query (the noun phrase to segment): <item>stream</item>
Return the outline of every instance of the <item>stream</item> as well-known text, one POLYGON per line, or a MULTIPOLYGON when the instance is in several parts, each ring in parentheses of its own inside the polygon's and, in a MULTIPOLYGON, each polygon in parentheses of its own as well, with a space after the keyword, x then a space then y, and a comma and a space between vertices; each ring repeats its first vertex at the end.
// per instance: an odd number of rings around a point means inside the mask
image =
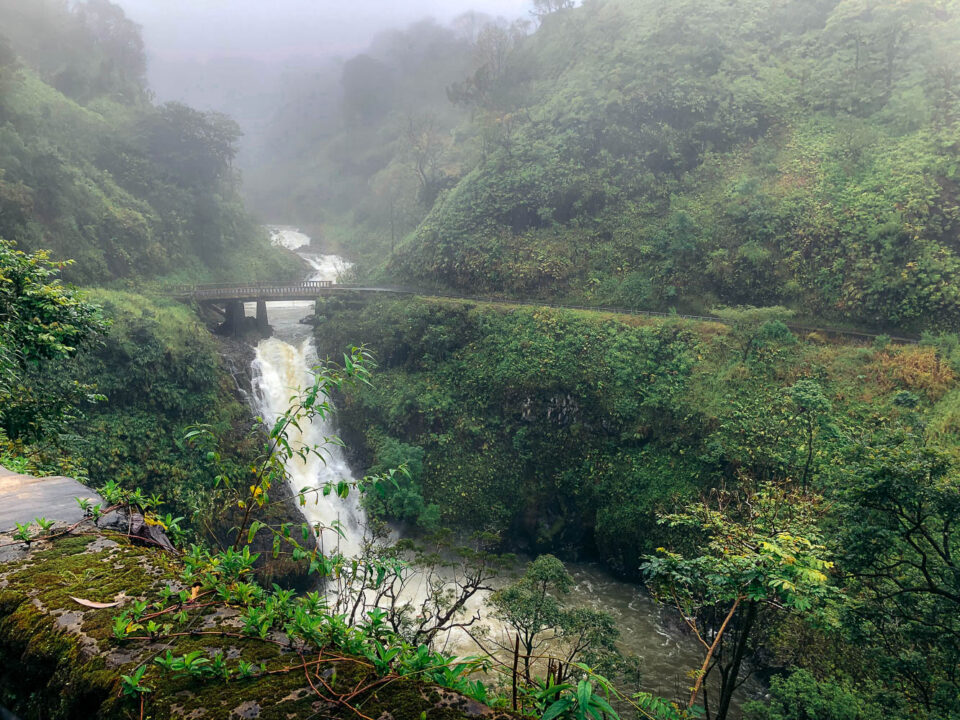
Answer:
MULTIPOLYGON (((565 564, 575 580, 575 586, 566 601, 608 612, 615 618, 621 634, 619 645, 623 651, 640 657, 641 689, 669 698, 685 696, 691 681, 686 674, 702 662, 704 650, 690 634, 678 630, 675 614, 657 606, 639 585, 619 580, 598 565, 572 562, 565 564)), ((271 302, 269 313, 274 335, 258 344, 253 365, 255 411, 271 424, 286 408, 295 389, 312 384, 311 369, 318 360, 310 326, 301 324, 300 320, 313 312, 313 302, 271 302)), ((339 541, 339 549, 346 555, 357 554, 363 534, 364 513, 354 492, 344 500, 334 494, 324 497, 316 492, 303 509, 307 521, 328 526, 335 521, 341 523, 344 536, 339 541)), ((296 457, 288 466, 293 492, 353 478, 343 447, 329 445, 324 462, 314 457, 305 463, 296 457)), ((335 255, 308 254, 309 237, 291 227, 271 227, 273 242, 298 252, 312 266, 311 280, 335 280, 350 265, 335 255)), ((328 419, 304 425, 291 439, 309 445, 318 444, 337 433, 333 420, 328 419)), ((479 650, 466 635, 448 638, 445 650, 461 654, 477 654, 479 650)), ((751 680, 738 693, 734 700, 733 717, 738 716, 741 701, 763 694, 763 686, 751 680)))

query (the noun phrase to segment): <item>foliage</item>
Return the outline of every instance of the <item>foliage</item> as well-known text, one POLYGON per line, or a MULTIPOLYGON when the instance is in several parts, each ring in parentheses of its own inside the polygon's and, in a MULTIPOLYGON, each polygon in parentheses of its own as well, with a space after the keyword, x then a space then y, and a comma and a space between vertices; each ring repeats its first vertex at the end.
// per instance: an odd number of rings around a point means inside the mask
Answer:
POLYGON ((72 4, 42 0, 0 3, 0 22, 20 63, 15 70, 2 69, 3 102, 0 111, 0 235, 28 250, 49 249, 53 258, 74 258, 76 263, 64 267, 64 278, 82 284, 173 276, 183 281, 244 275, 250 279, 274 279, 297 272, 297 263, 268 244, 266 234, 240 205, 231 164, 239 132, 232 120, 177 105, 151 106, 143 79, 145 65, 139 29, 109 0, 93 0, 72 4))
POLYGON ((958 711, 959 683, 954 669, 958 660, 960 583, 956 565, 960 538, 954 524, 960 510, 960 483, 955 460, 945 453, 922 445, 915 437, 905 436, 861 446, 838 478, 837 498, 840 503, 835 542, 856 601, 848 618, 852 636, 884 657, 879 677, 897 676, 910 690, 906 693, 911 703, 934 715, 947 716, 958 711))
POLYGON ((517 633, 523 653, 525 675, 529 683, 532 654, 540 650, 544 641, 543 635, 548 631, 555 632, 561 624, 562 610, 556 595, 568 593, 573 581, 562 562, 552 555, 542 555, 530 563, 522 578, 515 583, 496 592, 491 599, 497 615, 502 620, 517 633))
MULTIPOLYGON (((393 302, 356 312, 333 312, 316 335, 321 353, 338 354, 352 332, 375 351, 381 366, 376 386, 351 393, 341 407, 340 420, 354 438, 369 437, 365 467, 383 467, 382 456, 408 462, 411 480, 402 479, 399 492, 388 487, 385 500, 370 498, 367 504, 410 521, 421 506, 437 505, 444 525, 503 530, 523 514, 523 507, 537 507, 536 525, 517 528, 545 550, 581 544, 585 525, 596 515, 622 510, 633 513, 614 551, 655 525, 652 507, 663 495, 689 487, 682 476, 662 487, 659 449, 650 448, 648 427, 668 427, 689 378, 696 351, 696 340, 680 327, 625 329, 610 319, 593 322, 552 311, 524 310, 511 314, 433 303, 393 302), (634 485, 637 472, 647 475, 634 485)), ((619 537, 613 528, 604 538, 619 537)))
POLYGON ((63 364, 72 362, 82 346, 92 344, 107 327, 99 307, 89 301, 86 295, 60 281, 58 276, 66 263, 52 263, 48 252, 27 253, 17 250, 13 244, 0 238, 0 430, 11 440, 33 439, 58 430, 77 405, 97 398, 92 385, 78 382, 75 373, 63 373, 63 364), (57 372, 50 372, 50 366, 57 366, 57 372))
POLYGON ((751 720, 802 720, 815 717, 819 720, 877 720, 885 716, 879 708, 872 706, 862 698, 855 688, 849 685, 827 681, 821 683, 808 670, 800 669, 785 677, 774 677, 771 681, 771 702, 767 703, 752 701, 745 708, 745 716, 751 720))
MULTIPOLYGON (((653 322, 594 313, 415 299, 373 302, 327 314, 317 329, 320 351, 335 353, 353 336, 368 345, 380 362, 377 385, 346 394, 339 417, 367 468, 385 436, 405 445, 404 458, 423 453, 420 487, 424 501, 441 505, 441 526, 495 526, 542 552, 588 553, 629 574, 657 545, 670 546, 684 559, 700 558, 701 524, 657 525, 656 515, 718 487, 735 496, 750 482, 798 498, 796 511, 818 521, 812 530, 837 564, 829 587, 840 587, 851 605, 810 624, 811 612, 758 607, 750 629, 743 601, 725 634, 711 678, 731 673, 742 628, 749 629, 743 654, 808 669, 826 682, 849 666, 861 668, 863 700, 895 715, 908 706, 926 712, 925 697, 951 697, 952 639, 950 601, 933 593, 900 594, 879 603, 881 580, 856 576, 897 562, 910 547, 906 525, 896 523, 897 507, 912 498, 937 534, 950 511, 950 479, 960 434, 949 338, 922 346, 851 344, 772 333, 754 346, 750 332, 743 335, 751 349, 744 359, 743 342, 723 326, 673 321, 653 322), (898 460, 891 449, 925 443, 936 449, 924 462, 898 460), (825 498, 813 508, 806 504, 812 494, 825 498), (883 511, 869 509, 884 495, 883 511), (867 488, 885 488, 868 499, 867 488), (769 658, 775 646, 782 661, 769 658)), ((731 606, 708 609, 700 619, 716 630, 731 606)), ((942 584, 948 566, 928 561, 932 579, 942 584)), ((710 687, 711 713, 716 712, 716 683, 710 687)))
POLYGON ((373 441, 374 448, 373 463, 368 472, 374 474, 385 472, 392 468, 402 467, 405 471, 396 484, 384 487, 382 493, 369 493, 363 497, 364 507, 376 518, 389 518, 411 523, 429 532, 438 531, 439 505, 425 503, 422 492, 422 480, 424 453, 423 449, 400 441, 390 437, 380 437, 373 441))
MULTIPOLYGON (((310 685, 320 698, 328 697, 318 687, 334 692, 317 669, 330 651, 364 659, 377 674, 367 690, 400 678, 415 678, 444 686, 482 702, 504 702, 490 695, 484 683, 470 676, 492 669, 488 662, 479 658, 451 658, 429 648, 437 633, 466 625, 455 622, 463 605, 488 577, 486 553, 476 554, 478 573, 465 593, 451 604, 431 606, 431 620, 409 618, 406 607, 397 609, 398 596, 378 592, 385 584, 396 589, 381 558, 345 558, 338 552, 323 554, 320 543, 305 548, 287 523, 275 526, 261 520, 274 488, 289 481, 288 462, 324 453, 324 446, 306 446, 292 440, 291 429, 331 413, 330 395, 350 384, 366 382, 369 359, 357 348, 344 358, 344 368, 316 367, 313 385, 296 393, 289 408, 271 426, 259 461, 238 477, 224 469, 218 450, 209 448, 210 430, 201 426, 189 430, 185 439, 203 451, 243 514, 230 545, 217 551, 193 543, 183 555, 179 592, 168 585, 156 600, 138 600, 114 618, 113 631, 116 643, 157 643, 192 636, 194 623, 218 605, 238 609, 243 622, 238 632, 220 633, 233 638, 292 650, 298 654, 310 685), (276 585, 268 592, 250 577, 258 557, 249 547, 260 528, 273 533, 275 555, 288 546, 295 560, 308 562, 310 571, 329 582, 364 568, 359 586, 336 592, 334 607, 317 591, 300 595, 276 585), (413 642, 404 637, 404 618, 414 621, 413 642), (317 661, 308 662, 305 655, 319 650, 317 661), (376 593, 371 605, 365 597, 367 590, 376 593), (394 601, 382 608, 383 599, 394 601)), ((142 715, 156 673, 203 682, 228 682, 258 674, 248 659, 234 663, 220 652, 212 656, 201 648, 178 656, 169 649, 121 680, 123 695, 139 698, 142 715)), ((567 693, 573 686, 548 684, 546 691, 533 693, 534 707, 553 718, 619 718, 606 699, 613 690, 607 681, 583 665, 578 666, 603 688, 605 697, 595 692, 591 680, 580 680, 573 695, 567 693)), ((346 495, 353 489, 364 491, 392 481, 393 471, 384 476, 303 489, 298 495, 302 502, 312 493, 346 495)), ((113 512, 119 506, 145 510, 159 502, 159 498, 145 499, 141 491, 127 492, 112 484, 101 489, 113 512)), ((569 577, 554 557, 536 562, 529 574, 533 582, 569 577)), ((301 529, 304 540, 341 529, 304 523, 301 529)), ((361 691, 359 684, 350 695, 339 696, 337 702, 348 708, 361 691)), ((606 633, 613 633, 612 621, 606 623, 606 633)))
POLYGON ((710 498, 688 506, 681 513, 663 516, 662 522, 703 532, 707 539, 696 557, 686 557, 682 554, 663 550, 660 556, 647 557, 644 568, 659 601, 675 606, 706 651, 702 666, 693 673, 694 682, 687 708, 695 706, 704 678, 716 667, 722 676, 717 719, 726 718, 758 612, 764 607, 804 614, 827 624, 836 620, 832 601, 837 597, 826 573, 835 565, 828 557, 817 522, 818 518, 817 499, 769 484, 752 489, 747 481, 735 491, 715 490, 710 498), (735 637, 732 648, 723 651, 728 632, 735 637))
POLYGON ((375 353, 380 364, 378 383, 347 395, 339 416, 366 468, 383 467, 379 454, 410 462, 413 482, 403 480, 396 502, 371 499, 371 507, 411 521, 421 502, 438 506, 443 526, 509 531, 539 552, 593 553, 624 573, 637 573, 638 559, 666 541, 655 514, 672 501, 726 482, 733 486, 741 472, 761 480, 786 481, 821 489, 824 473, 843 461, 850 439, 874 424, 887 426, 916 416, 894 401, 897 393, 911 388, 921 401, 914 412, 925 418, 954 380, 937 374, 934 352, 899 346, 878 351, 778 337, 754 346, 743 363, 743 345, 721 327, 671 322, 655 324, 609 315, 436 301, 378 301, 329 313, 315 335, 321 353, 336 355, 358 338, 375 353))
POLYGON ((731 337, 741 347, 743 360, 747 359, 752 352, 759 352, 772 340, 781 340, 790 337, 789 331, 782 322, 794 313, 783 307, 758 308, 750 307, 728 308, 720 307, 712 309, 712 314, 720 318, 729 325, 731 337))
POLYGON ((343 245, 360 258, 362 271, 417 285, 648 308, 686 307, 702 311, 716 304, 792 307, 805 315, 900 330, 957 329, 957 256, 949 240, 956 231, 957 116, 955 53, 960 33, 956 3, 924 1, 879 7, 858 0, 714 1, 594 0, 574 9, 564 0, 536 4, 537 30, 471 17, 449 28, 421 24, 381 40, 343 66, 344 116, 364 118, 345 127, 333 112, 321 132, 284 121, 276 136, 300 138, 277 163, 256 170, 256 196, 267 196, 295 217, 327 229, 326 241, 343 245), (409 133, 411 122, 432 131, 409 133))
MULTIPOLYGON (((528 565, 522 577, 515 582, 493 593, 490 598, 494 616, 504 622, 508 629, 508 637, 498 643, 503 649, 518 652, 523 661, 523 674, 529 684, 532 680, 531 669, 549 642, 551 656, 547 674, 548 688, 554 688, 557 694, 582 663, 606 672, 619 670, 626 661, 615 645, 619 635, 614 618, 606 612, 580 607, 570 607, 562 599, 572 588, 573 580, 561 561, 551 555, 541 555, 528 565), (516 645, 511 649, 510 631, 514 634, 516 645)), ((587 700, 571 698, 555 707, 557 713, 562 706, 566 713, 578 703, 583 706, 577 712, 586 712, 587 700)))
MULTIPOLYGON (((205 463, 181 442, 183 428, 198 421, 212 426, 224 439, 224 449, 238 468, 246 465, 255 455, 257 439, 249 435, 249 411, 236 395, 235 384, 222 362, 219 345, 188 308, 169 301, 157 301, 129 293, 99 290, 89 293, 111 324, 97 346, 68 361, 70 370, 81 384, 95 384, 105 399, 84 409, 84 417, 61 428, 60 436, 34 449, 32 464, 33 473, 59 473, 85 478, 94 487, 114 482, 164 496, 174 515, 187 517, 186 525, 193 530, 200 528, 216 494, 205 463)), ((67 362, 51 364, 51 373, 67 373, 67 362)), ((214 525, 227 520, 213 517, 214 525)))

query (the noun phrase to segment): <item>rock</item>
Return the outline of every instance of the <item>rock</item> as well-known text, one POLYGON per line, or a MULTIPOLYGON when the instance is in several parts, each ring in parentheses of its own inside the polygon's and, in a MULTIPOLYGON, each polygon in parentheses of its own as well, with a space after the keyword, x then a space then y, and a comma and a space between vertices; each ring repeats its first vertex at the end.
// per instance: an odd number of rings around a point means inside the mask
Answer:
POLYGON ((175 548, 160 526, 147 524, 143 515, 137 512, 131 512, 122 510, 103 517, 98 523, 98 528, 109 529, 128 534, 130 538, 138 539, 149 545, 161 548, 168 551, 175 552, 175 548))
MULTIPOLYGON (((191 634, 154 641, 116 641, 112 630, 115 617, 136 600, 155 600, 166 585, 179 590, 179 561, 168 552, 139 544, 122 534, 96 528, 91 520, 78 527, 78 533, 34 542, 17 557, 0 566, 0 696, 10 711, 23 720, 62 720, 86 717, 108 720, 140 717, 139 700, 122 697, 120 675, 129 675, 143 665, 149 666, 142 682, 151 689, 144 701, 144 718, 176 718, 285 720, 289 718, 338 718, 359 720, 355 711, 339 704, 318 679, 312 688, 304 672, 302 656, 271 643, 251 638, 228 637, 219 633, 237 633, 235 611, 209 612, 191 634), (202 681, 165 675, 151 660, 169 649, 176 657, 196 650, 211 658, 221 652, 231 665, 239 658, 263 664, 267 673, 247 680, 202 681), (88 607, 72 598, 99 603, 121 602, 117 608, 88 607)), ((457 720, 471 716, 507 720, 514 716, 482 705, 455 692, 402 677, 372 686, 379 679, 367 661, 336 655, 323 660, 325 682, 338 694, 369 686, 355 698, 369 718, 390 717, 396 720, 457 720)), ((9 534, 0 536, 0 546, 12 542, 9 534)))

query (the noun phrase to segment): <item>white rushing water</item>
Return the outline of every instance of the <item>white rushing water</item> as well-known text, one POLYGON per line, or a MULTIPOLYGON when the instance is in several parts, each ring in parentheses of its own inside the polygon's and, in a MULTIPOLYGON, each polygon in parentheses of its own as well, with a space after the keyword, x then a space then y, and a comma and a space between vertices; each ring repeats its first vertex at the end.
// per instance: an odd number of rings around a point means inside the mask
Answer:
POLYGON ((270 226, 267 228, 270 235, 271 242, 275 245, 283 247, 290 250, 295 250, 310 244, 311 238, 296 228, 291 226, 270 226))
MULTIPOLYGON (((307 521, 327 527, 341 526, 342 538, 331 532, 324 532, 322 539, 325 551, 331 552, 336 544, 345 555, 356 554, 363 534, 364 514, 355 491, 345 499, 340 499, 334 491, 325 497, 320 491, 324 486, 353 478, 342 447, 327 441, 336 434, 332 419, 328 418, 300 424, 302 429, 290 428, 290 443, 297 447, 322 447, 322 458, 312 454, 305 462, 296 456, 287 463, 291 489, 296 494, 307 488, 318 490, 306 495, 306 505, 301 508, 307 521)), ((253 364, 254 395, 257 411, 270 426, 288 409, 291 398, 298 390, 313 385, 313 369, 318 360, 309 326, 302 325, 299 321, 312 311, 313 303, 309 302, 270 303, 269 316, 275 335, 258 343, 253 364)), ((314 269, 309 280, 335 280, 350 267, 341 258, 331 255, 313 255, 301 253, 314 269)), ((270 229, 273 242, 293 250, 309 245, 310 238, 294 228, 278 227, 270 229)))

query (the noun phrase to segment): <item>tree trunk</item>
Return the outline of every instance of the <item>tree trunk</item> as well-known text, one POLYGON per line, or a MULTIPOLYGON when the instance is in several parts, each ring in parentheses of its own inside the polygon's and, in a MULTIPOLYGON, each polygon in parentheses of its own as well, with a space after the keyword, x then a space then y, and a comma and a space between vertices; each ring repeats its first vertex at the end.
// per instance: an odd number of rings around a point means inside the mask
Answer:
POLYGON ((518 694, 517 685, 518 667, 520 643, 519 633, 516 637, 514 652, 512 682, 512 708, 514 711, 518 711, 517 702, 518 694))
POLYGON ((738 609, 741 599, 738 597, 733 604, 716 635, 712 644, 709 648, 699 673, 698 674, 688 704, 688 709, 692 708, 695 703, 708 668, 715 651, 719 644, 730 621, 738 609))
POLYGON ((757 604, 754 600, 747 603, 747 609, 734 653, 734 657, 728 672, 724 675, 721 687, 719 705, 716 720, 725 720, 729 711, 733 693, 736 688, 750 633, 756 620, 757 612, 757 604))

